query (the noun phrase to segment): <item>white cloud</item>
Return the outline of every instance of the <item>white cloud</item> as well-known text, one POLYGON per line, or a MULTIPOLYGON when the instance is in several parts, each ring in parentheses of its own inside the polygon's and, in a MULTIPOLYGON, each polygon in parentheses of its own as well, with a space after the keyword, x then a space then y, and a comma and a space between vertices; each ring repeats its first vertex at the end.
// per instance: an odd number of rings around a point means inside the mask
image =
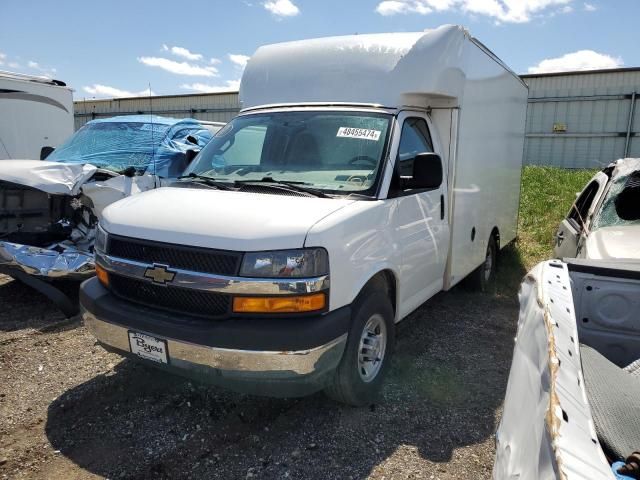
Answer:
POLYGON ((622 58, 596 52, 592 50, 581 50, 575 52, 566 54, 555 58, 544 59, 536 65, 528 68, 528 73, 544 73, 568 71, 577 71, 616 68, 624 65, 622 58))
POLYGON ((83 90, 88 93, 97 97, 115 98, 124 97, 151 96, 156 94, 148 88, 142 91, 134 92, 100 84, 94 84, 90 86, 84 86, 83 90))
POLYGON ((183 84, 180 88, 201 93, 216 93, 233 92, 237 92, 239 88, 240 84, 240 80, 229 80, 225 82, 225 85, 212 85, 201 83, 183 84))
POLYGON ((597 10, 597 7, 594 5, 590 3, 586 3, 586 1, 583 6, 584 6, 584 10, 588 12, 592 12, 597 10))
POLYGON ((250 57, 245 55, 239 54, 228 54, 228 57, 233 64, 238 67, 242 69, 244 69, 250 57))
POLYGON ((157 67, 169 72, 180 75, 192 76, 213 77, 218 76, 218 70, 213 66, 202 66, 196 65, 186 62, 177 62, 166 58, 158 57, 137 57, 139 62, 145 65, 153 67, 157 67))
POLYGON ((163 51, 168 51, 177 56, 193 61, 198 61, 203 59, 203 55, 199 53, 194 53, 183 47, 175 46, 170 47, 163 43, 162 48, 163 51))
POLYGON ((386 0, 379 3, 375 10, 383 16, 388 16, 398 14, 402 14, 415 13, 425 15, 433 12, 434 11, 442 11, 450 9, 454 6, 457 0, 386 0))
POLYGON ((24 73, 25 69, 29 74, 34 74, 34 70, 41 76, 49 78, 57 71, 55 68, 41 66, 38 62, 31 60, 27 61, 26 64, 19 62, 20 57, 16 56, 10 56, 0 51, 0 65, 6 65, 6 67, 16 71, 22 70, 24 73))
POLYGON ((290 0, 271 0, 263 3, 264 8, 270 12, 274 15, 278 17, 290 17, 298 15, 300 12, 299 8, 290 0))
POLYGON ((28 68, 38 71, 38 72, 47 77, 50 77, 57 72, 56 68, 54 68, 42 67, 39 63, 32 60, 29 60, 27 64, 28 68))
POLYGON ((221 62, 221 60, 217 58, 210 58, 210 59, 209 63, 213 65, 222 63, 221 62))
POLYGON ((417 14, 426 15, 436 11, 457 11, 491 17, 499 22, 520 23, 528 22, 536 15, 556 6, 564 6, 563 13, 569 13, 565 10, 573 0, 385 0, 378 3, 375 11, 384 16, 389 16, 399 14, 417 14))

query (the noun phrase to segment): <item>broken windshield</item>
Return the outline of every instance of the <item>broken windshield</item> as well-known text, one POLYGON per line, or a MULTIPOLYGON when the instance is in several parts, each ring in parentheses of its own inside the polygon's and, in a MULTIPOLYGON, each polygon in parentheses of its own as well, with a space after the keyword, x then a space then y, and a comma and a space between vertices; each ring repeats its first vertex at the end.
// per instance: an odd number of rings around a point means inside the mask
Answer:
POLYGON ((89 163, 101 168, 120 172, 129 167, 133 167, 140 171, 145 171, 152 162, 154 153, 158 149, 171 125, 159 123, 125 122, 106 122, 102 123, 89 123, 79 130, 62 145, 52 152, 45 160, 63 163, 89 163))
POLYGON ((629 175, 621 175, 613 179, 613 180, 598 212, 595 216, 592 229, 594 230, 600 228, 612 226, 617 226, 636 225, 640 224, 640 220, 623 220, 618 214, 615 203, 617 197, 622 192, 629 177, 629 175))
POLYGON ((262 181, 266 178, 274 182, 292 182, 333 193, 351 193, 374 194, 387 143, 391 115, 377 112, 306 110, 251 114, 237 117, 223 128, 202 151, 186 172, 212 177, 221 182, 241 182, 262 181))

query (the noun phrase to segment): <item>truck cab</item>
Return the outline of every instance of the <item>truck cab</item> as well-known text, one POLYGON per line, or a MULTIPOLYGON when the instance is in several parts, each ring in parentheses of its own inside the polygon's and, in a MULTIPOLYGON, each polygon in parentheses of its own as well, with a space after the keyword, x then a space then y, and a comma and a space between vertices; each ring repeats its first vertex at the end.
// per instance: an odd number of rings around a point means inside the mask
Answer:
POLYGON ((261 47, 250 61, 242 79, 240 95, 247 107, 212 138, 176 184, 121 201, 105 209, 96 246, 97 278, 84 283, 80 292, 85 321, 103 346, 161 367, 250 393, 299 397, 323 389, 333 398, 355 406, 372 402, 382 383, 394 344, 396 324, 437 292, 450 288, 469 274, 482 286, 492 279, 498 249, 514 238, 527 90, 507 68, 459 27, 446 26, 427 33, 339 37, 261 47), (429 82, 412 70, 445 51, 458 71, 473 65, 463 81, 450 76, 455 69, 438 65, 429 82), (481 112, 497 115, 493 122, 479 122, 481 112), (347 82, 346 88, 336 88, 336 78, 347 82), (475 88, 484 92, 474 105, 475 88), (484 146, 476 141, 484 135, 490 139, 484 146), (480 157, 471 153, 483 147, 485 151, 480 157), (357 75, 361 83, 348 82, 357 75))

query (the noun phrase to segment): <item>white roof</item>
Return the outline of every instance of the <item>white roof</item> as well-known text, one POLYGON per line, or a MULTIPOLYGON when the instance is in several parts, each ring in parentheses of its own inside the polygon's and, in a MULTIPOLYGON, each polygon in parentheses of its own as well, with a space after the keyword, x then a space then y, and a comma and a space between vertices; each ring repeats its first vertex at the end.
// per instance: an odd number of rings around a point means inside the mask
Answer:
POLYGON ((470 44, 487 52, 487 60, 501 62, 483 46, 471 38, 467 30, 458 25, 445 25, 425 32, 354 35, 289 42, 260 47, 249 61, 242 78, 239 97, 244 109, 269 104, 302 103, 359 103, 378 104, 390 107, 406 104, 410 94, 427 94, 431 97, 457 98, 461 96, 467 69, 465 50, 470 44))
POLYGON ((21 81, 34 82, 63 88, 70 89, 65 83, 57 80, 52 79, 48 77, 42 76, 31 75, 20 73, 0 70, 0 79, 7 79, 17 81, 21 81))

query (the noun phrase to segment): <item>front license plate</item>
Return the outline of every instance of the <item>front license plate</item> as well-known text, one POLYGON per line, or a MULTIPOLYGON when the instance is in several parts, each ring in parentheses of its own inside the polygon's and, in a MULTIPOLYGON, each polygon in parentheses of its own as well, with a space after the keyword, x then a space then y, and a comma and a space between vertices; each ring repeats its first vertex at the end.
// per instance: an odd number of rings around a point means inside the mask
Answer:
POLYGON ((167 345, 167 341, 138 332, 128 331, 131 352, 142 358, 160 363, 168 364, 167 345))

